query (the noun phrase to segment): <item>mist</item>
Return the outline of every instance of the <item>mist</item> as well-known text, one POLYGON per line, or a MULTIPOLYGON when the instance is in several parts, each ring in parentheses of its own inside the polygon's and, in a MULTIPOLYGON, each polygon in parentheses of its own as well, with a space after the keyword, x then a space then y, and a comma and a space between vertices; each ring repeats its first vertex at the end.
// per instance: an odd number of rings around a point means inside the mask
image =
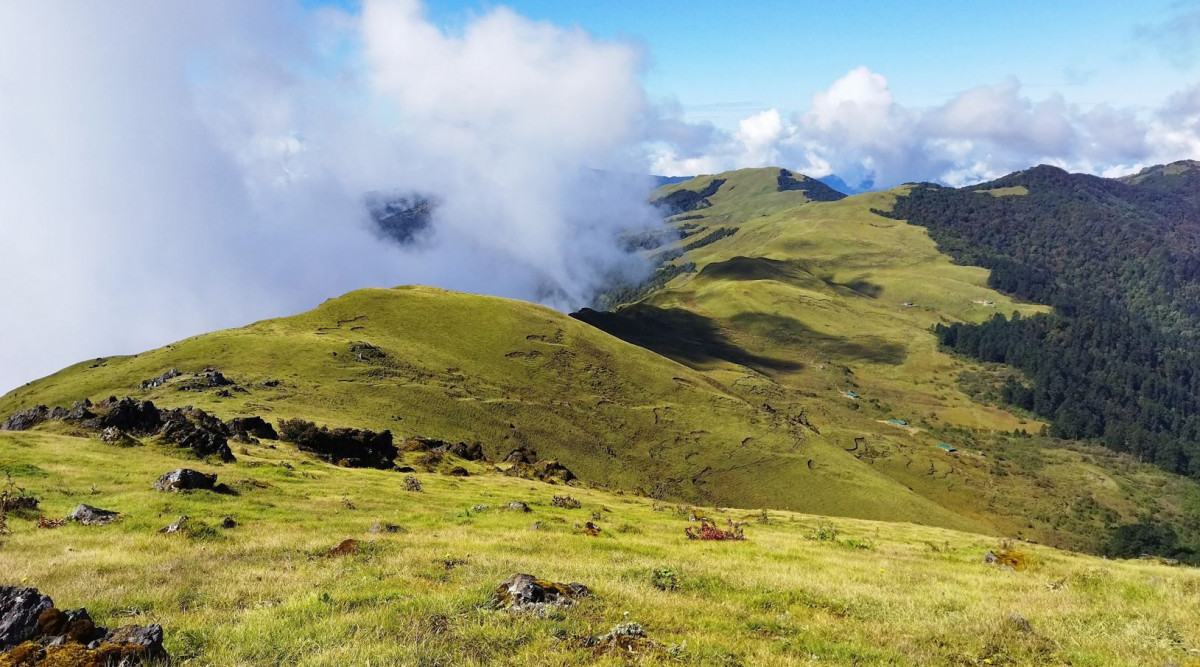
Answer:
POLYGON ((644 57, 635 45, 598 40, 582 31, 533 22, 503 8, 475 17, 452 35, 429 23, 416 0, 370 0, 354 15, 331 9, 315 11, 277 3, 214 2, 177 4, 125 0, 105 3, 8 3, 0 6, 0 279, 11 301, 0 313, 0 391, 81 360, 148 349, 193 334, 298 312, 355 288, 416 283, 539 301, 563 310, 583 306, 612 274, 635 278, 649 268, 619 247, 618 233, 662 224, 645 202, 652 182, 632 175, 648 171, 638 137, 648 107, 639 81, 644 57), (369 192, 417 191, 440 202, 419 242, 404 246, 380 240, 363 203, 369 192))

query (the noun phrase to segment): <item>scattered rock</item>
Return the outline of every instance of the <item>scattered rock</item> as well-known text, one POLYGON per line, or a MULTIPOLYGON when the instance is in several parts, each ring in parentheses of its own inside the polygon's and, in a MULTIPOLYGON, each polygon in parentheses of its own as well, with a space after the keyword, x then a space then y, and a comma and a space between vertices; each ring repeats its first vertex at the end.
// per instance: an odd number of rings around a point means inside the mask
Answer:
POLYGON ((594 650, 602 653, 615 652, 627 657, 641 653, 658 649, 660 645, 647 638, 643 625, 635 622, 617 624, 609 633, 596 638, 591 645, 594 650))
POLYGON ((66 519, 90 526, 98 526, 107 525, 119 519, 120 513, 113 511, 98 508, 85 504, 79 504, 67 517, 66 519))
POLYGON ((120 447, 130 447, 141 446, 141 442, 120 430, 111 426, 104 429, 99 436, 102 441, 108 444, 120 447))
POLYGON ((405 491, 418 492, 422 490, 422 485, 418 478, 410 474, 411 475, 406 475, 403 481, 405 491))
POLYGON ((569 606, 579 599, 590 596, 590 591, 584 584, 574 582, 563 584, 539 579, 530 574, 515 573, 500 584, 494 595, 494 602, 497 607, 521 611, 535 610, 547 606, 569 606))
POLYGON ((509 511, 514 511, 524 513, 532 512, 529 505, 521 501, 512 501, 503 506, 502 510, 509 511))
POLYGON ((460 477, 467 477, 471 475, 468 470, 461 466, 455 466, 445 473, 445 474, 449 476, 460 477))
POLYGON ((577 509, 581 507, 581 503, 579 501, 568 495, 562 496, 555 495, 552 499, 552 505, 555 507, 571 509, 577 509))
POLYGON ((178 387, 180 391, 201 391, 205 389, 233 385, 234 383, 227 378, 217 369, 210 367, 198 373, 186 381, 181 383, 178 387))
POLYGON ((355 554, 359 552, 359 542, 354 539, 346 539, 328 551, 328 556, 333 557, 343 556, 355 554))
POLYGON ((173 523, 157 531, 161 534, 172 534, 182 532, 189 520, 189 516, 183 515, 173 523))
POLYGON ((411 466, 403 465, 405 466, 397 466, 395 471, 402 473, 411 473, 416 472, 415 468, 411 466))
POLYGON ((582 528, 584 534, 588 536, 594 537, 598 537, 601 533, 601 529, 591 521, 588 521, 582 528))
POLYGON ((396 533, 406 532, 401 526, 395 524, 383 522, 377 522, 368 529, 368 532, 377 534, 396 533))
POLYGON ((451 454, 468 461, 479 461, 485 458, 482 447, 479 443, 467 444, 463 442, 453 443, 433 438, 415 437, 404 440, 399 447, 404 451, 415 452, 420 451, 441 454, 451 454))
POLYGON ((85 398, 73 403, 72 407, 62 419, 69 421, 81 421, 95 417, 95 414, 89 409, 94 406, 89 399, 85 398))
POLYGON ((164 385, 170 380, 181 375, 177 368, 172 368, 159 376, 151 379, 142 381, 140 384, 141 389, 145 390, 147 389, 156 388, 164 385))
POLYGON ((278 435, 274 426, 259 416, 233 418, 226 422, 226 426, 232 436, 250 437, 271 440, 278 440, 278 435))
POLYGON ((475 505, 470 508, 471 511, 476 512, 484 512, 490 509, 490 505, 484 504, 475 505))
POLYGON ((0 430, 20 431, 29 429, 50 418, 50 411, 48 407, 44 405, 39 405, 13 414, 0 426, 0 430))
POLYGON ((200 457, 215 456, 226 462, 234 461, 235 457, 228 445, 229 430, 222 421, 200 409, 188 407, 164 412, 162 416, 163 424, 158 434, 165 440, 178 446, 191 449, 193 453, 200 457))
POLYGON ((278 387, 281 383, 281 381, 277 379, 268 379, 260 382, 260 386, 267 388, 271 388, 278 387))
POLYGON ((217 475, 204 473, 190 469, 177 469, 161 476, 153 485, 154 489, 162 491, 208 490, 213 490, 216 483, 217 475))
POLYGON ((233 529, 239 525, 237 521, 230 516, 226 516, 219 525, 221 529, 233 529))

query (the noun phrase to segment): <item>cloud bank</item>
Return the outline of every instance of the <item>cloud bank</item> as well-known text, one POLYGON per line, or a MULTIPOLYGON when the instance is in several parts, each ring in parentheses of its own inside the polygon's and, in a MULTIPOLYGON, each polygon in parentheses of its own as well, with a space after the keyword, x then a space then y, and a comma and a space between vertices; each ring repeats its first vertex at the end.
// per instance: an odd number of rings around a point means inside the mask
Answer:
MULTIPOLYGON (((735 168, 780 165, 817 177, 835 174, 849 183, 887 187, 910 181, 931 181, 960 185, 990 179, 1043 162, 1072 170, 1110 175, 1125 174, 1149 165, 1200 156, 1200 85, 1179 91, 1160 108, 1149 113, 1100 105, 1084 109, 1057 95, 1035 102, 1026 95, 1016 77, 967 90, 939 107, 904 107, 893 98, 886 77, 865 67, 857 67, 814 95, 810 108, 787 117, 774 108, 743 119, 735 132, 723 132, 710 127, 685 132, 677 128, 671 138, 655 145, 652 161, 656 172, 671 175, 713 173, 735 168)), ((685 124, 677 110, 667 109, 664 124, 685 124)))
POLYGON ((419 283, 542 301, 561 308, 582 306, 605 275, 645 269, 618 248, 619 230, 660 224, 645 204, 649 180, 612 175, 646 171, 636 146, 645 103, 639 80, 642 56, 635 47, 524 19, 503 7, 477 17, 452 35, 430 24, 416 0, 369 0, 360 14, 227 0, 181 5, 135 0, 106 3, 3 3, 0 8, 0 200, 0 283, 11 301, 0 313, 0 391, 82 359, 143 349, 193 334, 311 308, 324 299, 359 287, 419 283), (406 249, 380 242, 369 228, 363 195, 397 188, 429 195, 442 202, 420 247, 406 249))

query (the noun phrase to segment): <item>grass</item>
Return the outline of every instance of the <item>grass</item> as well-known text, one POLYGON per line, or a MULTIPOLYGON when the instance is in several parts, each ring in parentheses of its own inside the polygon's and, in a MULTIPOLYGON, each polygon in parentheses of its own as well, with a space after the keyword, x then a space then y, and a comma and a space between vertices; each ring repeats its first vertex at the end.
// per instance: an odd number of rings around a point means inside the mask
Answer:
POLYGON ((169 651, 187 665, 285 664, 678 664, 1101 665, 1186 663, 1200 644, 1200 573, 1141 561, 1113 562, 1028 544, 1014 545, 1032 559, 1027 570, 1011 573, 983 563, 984 552, 1000 547, 996 538, 922 526, 730 508, 680 509, 654 500, 584 488, 569 489, 581 509, 554 508, 550 500, 564 488, 485 473, 483 465, 463 463, 476 474, 465 480, 421 472, 422 492, 406 492, 399 473, 336 468, 306 457, 289 446, 245 446, 234 464, 187 463, 173 450, 149 445, 130 452, 87 439, 43 433, 0 434, 5 466, 42 472, 21 477, 49 516, 62 516, 80 501, 124 512, 127 517, 113 526, 37 530, 30 519, 10 520, 11 535, 0 538, 0 564, 10 581, 38 587, 64 606, 86 606, 102 624, 162 622, 169 651), (493 587, 513 572, 528 572, 554 581, 583 581, 595 597, 544 617, 494 610, 489 603, 493 587), (161 472, 185 464, 216 473, 241 495, 156 493, 149 486, 161 472), (633 657, 598 653, 583 642, 625 622, 640 622, 656 645, 633 657), (745 542, 690 542, 683 533, 692 512, 747 522, 745 542), (237 518, 238 528, 201 531, 192 538, 154 533, 182 514, 214 527, 226 514, 237 518), (329 549, 349 537, 361 541, 358 554, 328 558, 329 549), (601 512, 601 536, 588 538, 578 529, 594 512, 601 512), (377 520, 399 524, 404 532, 378 535, 366 532, 377 520), (530 514, 498 511, 511 499, 530 503, 530 514), (1031 633, 1009 616, 1027 619, 1031 633))

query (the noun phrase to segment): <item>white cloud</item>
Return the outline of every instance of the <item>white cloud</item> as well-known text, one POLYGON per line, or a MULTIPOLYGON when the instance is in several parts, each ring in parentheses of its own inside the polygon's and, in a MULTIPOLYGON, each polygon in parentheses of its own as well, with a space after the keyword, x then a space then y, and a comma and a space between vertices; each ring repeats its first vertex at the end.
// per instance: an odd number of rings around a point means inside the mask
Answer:
POLYGON ((879 188, 921 179, 959 185, 990 179, 1043 162, 1090 173, 1124 174, 1154 163, 1200 156, 1200 85, 1175 94, 1154 115, 1102 105, 1084 109, 1055 94, 1041 101, 1032 101, 1016 78, 973 88, 936 107, 906 107, 896 102, 883 75, 859 66, 833 82, 827 90, 816 93, 809 108, 776 125, 772 120, 783 118, 776 109, 744 119, 735 133, 712 132, 707 147, 691 145, 687 159, 679 159, 670 142, 654 147, 655 165, 673 174, 708 173, 749 166, 782 166, 819 177, 835 173, 851 184, 872 183, 879 188))
POLYGON ((563 308, 581 305, 606 273, 642 269, 616 246, 618 229, 659 224, 644 202, 649 183, 611 174, 644 170, 637 148, 645 103, 638 83, 642 54, 631 45, 602 41, 498 9, 471 20, 460 34, 448 35, 427 21, 417 0, 368 0, 360 18, 331 10, 311 12, 280 4, 219 0, 182 6, 139 0, 98 4, 0 3, 0 181, 7 186, 0 202, 0 282, 13 302, 0 313, 0 390, 85 358, 143 349, 194 333, 303 310, 350 289, 415 282, 546 301, 563 308), (382 243, 371 232, 361 203, 365 192, 397 188, 425 191, 445 202, 421 251, 408 251, 382 243))

